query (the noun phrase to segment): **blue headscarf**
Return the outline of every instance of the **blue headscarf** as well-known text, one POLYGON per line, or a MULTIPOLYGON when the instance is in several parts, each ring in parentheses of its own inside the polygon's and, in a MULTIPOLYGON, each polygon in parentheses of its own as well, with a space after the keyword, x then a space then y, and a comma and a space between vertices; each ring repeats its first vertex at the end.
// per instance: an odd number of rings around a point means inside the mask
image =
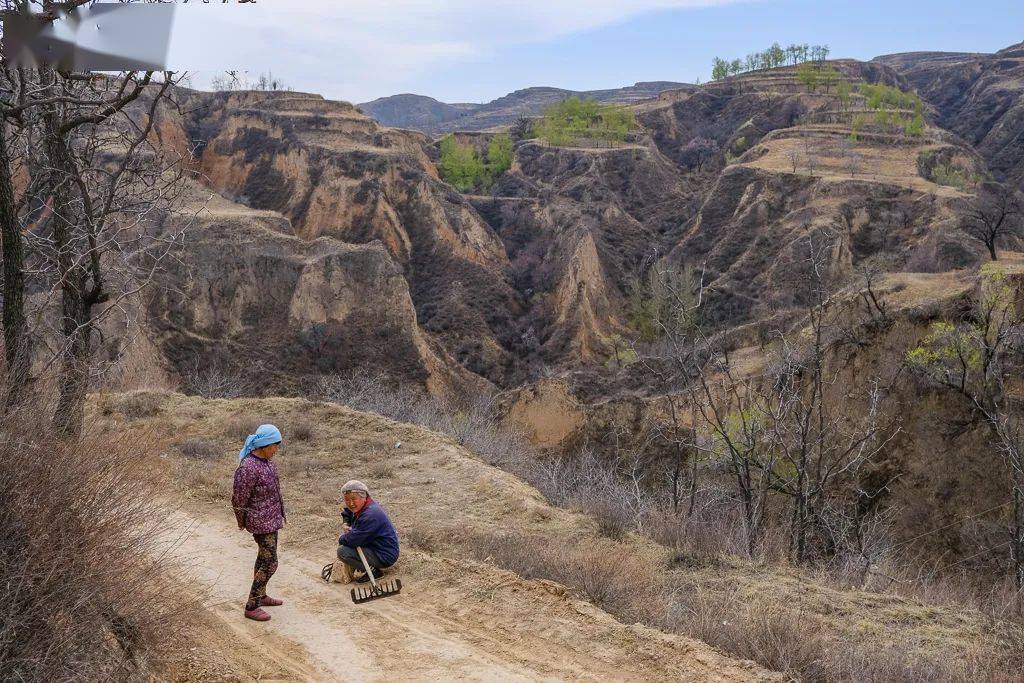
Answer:
POLYGON ((265 424, 258 427, 255 433, 248 436, 243 447, 239 453, 239 458, 240 462, 250 455, 254 449, 281 442, 282 438, 280 430, 275 426, 271 424, 265 424))

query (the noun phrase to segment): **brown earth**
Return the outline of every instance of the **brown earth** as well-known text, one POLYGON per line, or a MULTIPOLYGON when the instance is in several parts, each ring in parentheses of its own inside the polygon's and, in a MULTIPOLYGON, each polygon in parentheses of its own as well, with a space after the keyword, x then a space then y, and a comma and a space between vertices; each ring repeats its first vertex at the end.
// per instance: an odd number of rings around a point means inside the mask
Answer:
MULTIPOLYGON (((404 279, 415 316, 410 316, 397 281, 381 290, 353 285, 363 303, 349 325, 346 310, 312 301, 348 287, 339 284, 307 290, 293 332, 277 334, 267 358, 281 392, 293 393, 311 377, 369 365, 435 392, 487 382, 507 389, 555 370, 603 366, 635 324, 628 293, 654 263, 686 264, 705 274, 707 323, 722 328, 786 316, 800 301, 800 291, 788 282, 797 240, 827 231, 845 238, 833 266, 840 277, 865 258, 884 254, 891 269, 940 271, 977 264, 982 251, 955 230, 957 203, 966 197, 962 190, 933 183, 922 158, 949 160, 981 178, 985 162, 959 140, 933 126, 917 141, 866 128, 849 142, 851 110, 842 109, 834 92, 807 93, 791 67, 747 74, 699 87, 673 90, 634 105, 641 127, 630 144, 612 149, 554 148, 529 140, 517 144, 512 168, 484 195, 461 195, 438 179, 436 144, 420 133, 383 128, 348 104, 291 92, 185 93, 188 115, 171 114, 160 133, 175 149, 199 140, 197 163, 204 183, 222 196, 213 212, 223 228, 200 239, 188 259, 205 262, 203 277, 191 280, 178 268, 168 277, 152 317, 176 322, 164 344, 169 374, 181 376, 197 363, 199 349, 218 346, 239 365, 251 323, 221 324, 241 311, 241 298, 220 312, 221 322, 211 327, 209 310, 188 310, 194 301, 210 310, 200 287, 219 297, 239 277, 217 255, 233 248, 227 221, 294 236, 294 247, 326 237, 357 246, 378 242, 404 279), (695 136, 714 138, 728 155, 698 173, 685 169, 682 148, 695 136), (392 363, 372 330, 398 340, 392 363)), ((852 83, 879 82, 909 87, 907 81, 886 64, 841 60, 831 63, 852 83)), ((353 262, 348 276, 371 281, 353 262)), ((255 297, 260 286, 246 286, 238 296, 255 297)), ((273 274, 269 286, 293 281, 273 274)), ((466 138, 486 144, 486 133, 466 138)))

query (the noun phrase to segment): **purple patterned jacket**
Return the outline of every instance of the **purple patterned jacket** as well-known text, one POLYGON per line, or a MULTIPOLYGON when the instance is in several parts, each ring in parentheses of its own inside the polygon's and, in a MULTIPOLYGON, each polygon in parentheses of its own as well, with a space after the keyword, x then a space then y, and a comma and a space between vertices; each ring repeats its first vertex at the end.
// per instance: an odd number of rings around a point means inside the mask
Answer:
POLYGON ((276 466, 271 462, 251 454, 243 459, 235 471, 232 504, 239 524, 244 524, 245 529, 254 534, 264 534, 274 532, 282 528, 286 519, 276 466))

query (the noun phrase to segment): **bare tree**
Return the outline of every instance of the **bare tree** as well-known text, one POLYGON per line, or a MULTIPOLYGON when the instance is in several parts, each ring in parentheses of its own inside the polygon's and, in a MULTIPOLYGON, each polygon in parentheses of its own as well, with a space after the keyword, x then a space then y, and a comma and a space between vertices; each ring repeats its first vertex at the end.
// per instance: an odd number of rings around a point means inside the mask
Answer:
POLYGON ((12 202, 0 210, 6 221, 0 229, 5 238, 5 284, 4 330, 10 367, 8 405, 15 405, 29 383, 34 343, 57 336, 60 340, 41 371, 56 368, 58 392, 54 423, 60 433, 77 434, 81 428, 84 400, 90 378, 92 337, 100 320, 142 289, 177 238, 159 226, 175 204, 185 173, 180 151, 161 144, 155 128, 162 104, 166 104, 175 77, 166 72, 157 83, 154 73, 131 72, 117 76, 63 73, 44 67, 37 70, 5 69, 0 73, 0 109, 8 126, 16 131, 17 159, 8 158, 6 178, 0 174, 0 202, 12 202), (26 279, 31 277, 41 295, 32 326, 26 313, 26 279), (12 180, 16 173, 28 178, 25 188, 17 200, 12 180), (57 330, 48 329, 51 304, 59 310, 57 330))
POLYGON ((798 147, 794 145, 785 153, 792 166, 792 173, 796 174, 798 170, 798 166, 800 158, 800 153, 798 147))
POLYGON ((960 223, 960 229, 970 236, 982 242, 987 248, 992 261, 997 260, 996 246, 1003 237, 1019 234, 1022 218, 1024 214, 1024 201, 1016 190, 1008 185, 997 183, 985 183, 980 187, 977 195, 966 207, 960 223))
POLYGON ((701 172, 706 163, 718 155, 720 151, 720 147, 716 141, 708 138, 700 137, 696 137, 691 140, 681 149, 680 153, 683 163, 699 172, 701 172))
POLYGON ((951 391, 965 399, 970 410, 988 426, 994 445, 1006 463, 1007 488, 1013 501, 1013 517, 1008 531, 1012 565, 1017 586, 1024 587, 1024 427, 1019 400, 1005 387, 1008 380, 1021 374, 1024 324, 1018 308, 1021 293, 1018 285, 1013 285, 1000 265, 991 263, 983 268, 975 310, 967 319, 955 323, 935 322, 922 342, 907 354, 908 366, 928 382, 951 391))

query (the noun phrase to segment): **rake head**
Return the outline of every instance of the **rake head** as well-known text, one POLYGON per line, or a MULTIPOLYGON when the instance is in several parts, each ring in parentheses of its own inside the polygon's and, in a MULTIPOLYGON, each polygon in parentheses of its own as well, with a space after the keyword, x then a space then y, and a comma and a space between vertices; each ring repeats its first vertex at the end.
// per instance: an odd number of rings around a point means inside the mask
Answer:
POLYGON ((400 579, 395 579, 391 581, 382 581, 373 586, 362 588, 355 588, 351 589, 351 593, 352 599, 355 604, 359 604, 381 598, 388 597, 399 594, 401 590, 402 586, 400 579))

